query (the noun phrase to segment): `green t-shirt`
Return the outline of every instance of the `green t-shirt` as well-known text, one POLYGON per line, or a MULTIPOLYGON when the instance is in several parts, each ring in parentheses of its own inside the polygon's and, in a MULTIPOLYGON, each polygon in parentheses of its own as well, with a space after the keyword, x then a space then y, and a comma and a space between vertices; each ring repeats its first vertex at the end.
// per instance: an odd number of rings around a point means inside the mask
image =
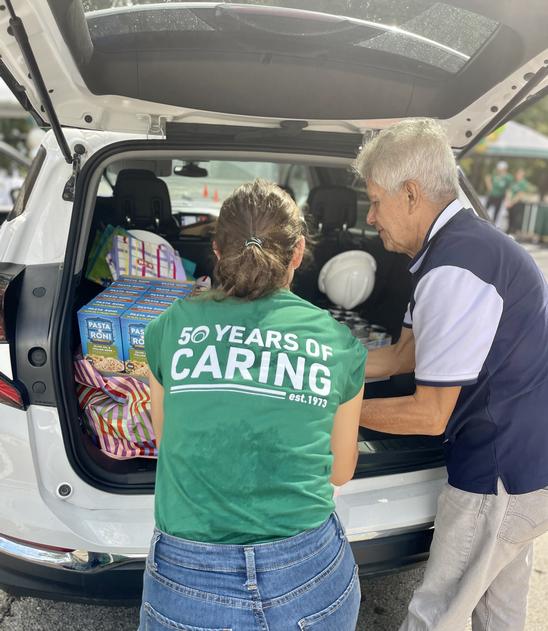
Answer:
POLYGON ((333 488, 329 481, 332 465, 330 441, 334 415, 339 405, 355 397, 363 385, 367 351, 346 326, 335 321, 327 311, 319 309, 288 290, 281 290, 253 302, 232 298, 217 301, 208 295, 178 301, 146 327, 145 346, 150 369, 164 388, 164 424, 156 478, 155 517, 158 528, 170 534, 191 540, 213 543, 250 544, 285 538, 320 525, 334 511, 333 488))
POLYGON ((530 186, 528 181, 524 179, 520 179, 522 180, 516 180, 510 187, 510 191, 512 195, 515 195, 520 192, 526 192, 529 190, 530 186))
POLYGON ((513 176, 509 173, 502 174, 494 173, 491 178, 492 184, 491 196, 496 197, 502 197, 505 193, 514 180, 513 176))

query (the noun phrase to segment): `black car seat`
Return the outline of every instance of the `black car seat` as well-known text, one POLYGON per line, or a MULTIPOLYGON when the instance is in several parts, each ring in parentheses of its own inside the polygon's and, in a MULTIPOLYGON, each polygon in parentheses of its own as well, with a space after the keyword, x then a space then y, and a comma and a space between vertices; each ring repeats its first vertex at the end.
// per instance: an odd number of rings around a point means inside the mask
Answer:
POLYGON ((318 232, 323 235, 334 234, 344 232, 355 225, 357 217, 357 193, 353 189, 341 186, 323 185, 312 188, 309 193, 307 202, 309 214, 318 232))
POLYGON ((167 238, 176 237, 180 231, 180 227, 172 214, 170 197, 166 183, 149 170, 133 169, 127 169, 119 172, 113 192, 113 208, 114 214, 112 223, 127 228, 149 230, 167 238))
POLYGON ((307 223, 312 236, 312 259, 304 262, 300 269, 296 271, 293 287, 294 291, 306 299, 316 304, 327 305, 329 299, 318 289, 317 280, 321 269, 326 262, 336 255, 349 250, 361 250, 370 253, 376 261, 377 267, 375 286, 371 295, 363 304, 356 307, 356 311, 371 322, 384 326, 395 339, 399 334, 403 318, 411 293, 411 277, 408 271, 409 258, 404 255, 386 251, 379 237, 356 234, 348 230, 356 225, 358 204, 356 190, 339 186, 319 186, 310 190, 308 198, 308 210, 307 223))
POLYGON ((295 275, 294 284, 294 291, 306 299, 317 304, 321 304, 327 300, 317 287, 317 281, 319 273, 323 265, 336 254, 353 249, 360 249, 360 239, 348 231, 355 225, 357 217, 357 195, 355 190, 341 186, 323 185, 312 188, 309 193, 307 201, 306 220, 311 242, 311 256, 303 261, 302 265, 295 275))

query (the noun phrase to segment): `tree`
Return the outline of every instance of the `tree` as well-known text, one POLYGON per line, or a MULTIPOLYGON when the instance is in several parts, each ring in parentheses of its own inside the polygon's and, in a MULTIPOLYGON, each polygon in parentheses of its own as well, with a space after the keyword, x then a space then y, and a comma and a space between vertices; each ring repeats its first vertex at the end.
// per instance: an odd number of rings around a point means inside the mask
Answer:
MULTIPOLYGON (((541 159, 513 158, 507 160, 511 173, 522 167, 525 171, 527 179, 537 188, 541 198, 548 194, 548 161, 541 159)), ((500 158, 488 157, 478 154, 472 154, 463 159, 460 163, 462 168, 470 179, 472 184, 480 194, 486 194, 484 179, 486 174, 493 171, 500 158)), ((548 136, 548 98, 547 96, 516 116, 516 121, 548 136)))

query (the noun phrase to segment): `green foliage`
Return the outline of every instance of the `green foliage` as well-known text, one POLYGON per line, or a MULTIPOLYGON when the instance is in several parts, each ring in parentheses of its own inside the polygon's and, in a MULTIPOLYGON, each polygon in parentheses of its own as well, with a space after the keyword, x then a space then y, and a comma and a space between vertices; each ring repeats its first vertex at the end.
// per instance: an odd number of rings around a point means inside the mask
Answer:
MULTIPOLYGON (((487 157, 480 154, 472 154, 459 162, 473 185, 480 195, 486 195, 485 176, 494 171, 496 164, 501 158, 495 157, 487 157)), ((541 159, 513 158, 506 160, 512 173, 521 168, 525 170, 527 180, 536 187, 542 198, 548 193, 548 161, 541 159)), ((546 97, 519 114, 514 120, 548 136, 548 97, 546 97)))
MULTIPOLYGON (((26 156, 28 153, 25 142, 26 136, 30 130, 35 124, 30 117, 25 119, 15 118, 17 119, 4 118, 0 118, 0 139, 14 147, 26 156)), ((13 164, 10 159, 0 154, 0 168, 9 170, 13 164)), ((22 169, 19 165, 19 170, 22 169)))
POLYGON ((537 103, 518 115, 515 120, 534 129, 539 132, 548 136, 548 97, 545 97, 537 103))

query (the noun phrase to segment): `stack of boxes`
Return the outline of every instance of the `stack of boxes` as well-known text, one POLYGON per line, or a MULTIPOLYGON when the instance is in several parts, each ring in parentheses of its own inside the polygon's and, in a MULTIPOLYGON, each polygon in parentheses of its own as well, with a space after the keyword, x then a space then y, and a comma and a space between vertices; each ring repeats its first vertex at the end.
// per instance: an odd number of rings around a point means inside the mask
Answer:
POLYGON ((157 317, 176 300, 188 297, 196 285, 192 282, 188 282, 122 277, 77 312, 83 355, 102 373, 125 373, 136 376, 145 376, 148 370, 144 348, 144 331, 148 323, 157 317))

